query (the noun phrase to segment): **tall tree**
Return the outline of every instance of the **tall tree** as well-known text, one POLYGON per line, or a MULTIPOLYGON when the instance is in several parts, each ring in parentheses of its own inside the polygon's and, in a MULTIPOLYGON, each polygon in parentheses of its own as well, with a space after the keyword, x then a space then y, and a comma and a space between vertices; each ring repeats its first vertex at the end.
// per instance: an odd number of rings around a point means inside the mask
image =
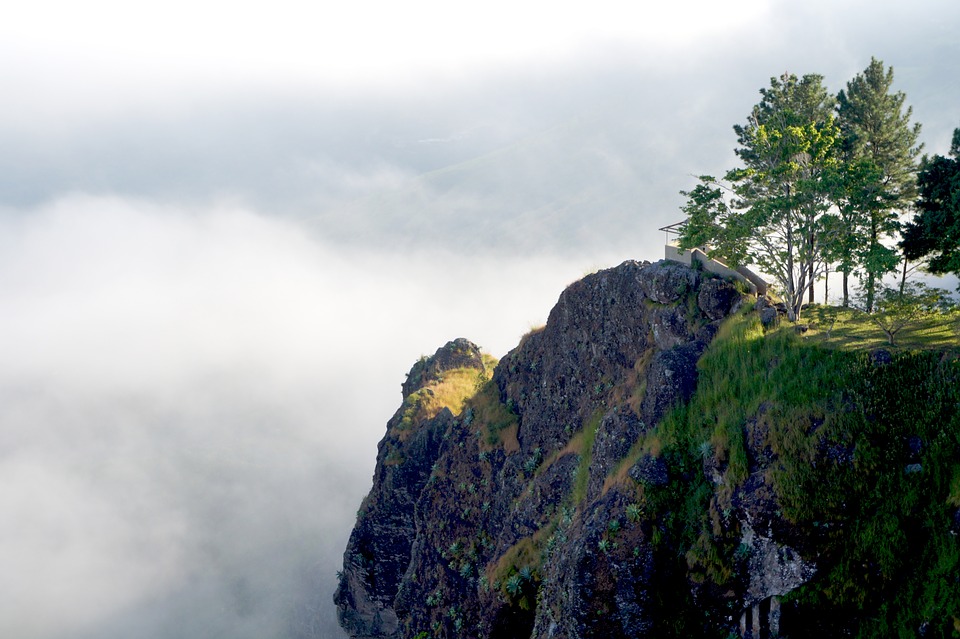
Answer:
POLYGON ((954 130, 950 153, 952 158, 935 155, 932 159, 924 157, 918 177, 919 198, 916 204, 918 211, 912 220, 904 226, 901 245, 905 258, 913 260, 928 258, 927 269, 936 274, 952 273, 960 274, 960 128, 954 130))
POLYGON ((726 186, 709 176, 703 176, 700 184, 692 191, 683 193, 689 198, 683 209, 688 215, 688 222, 680 238, 681 246, 687 248, 703 245, 735 265, 750 263, 776 279, 784 295, 789 319, 798 320, 803 304, 803 294, 823 263, 823 214, 830 206, 831 181, 827 176, 836 169, 835 148, 840 134, 833 113, 834 101, 823 85, 823 76, 811 74, 799 79, 790 73, 771 79, 770 87, 760 90, 762 98, 752 111, 746 124, 734 126, 739 146, 735 151, 744 166, 729 171, 725 177, 726 186))
POLYGON ((839 265, 844 275, 844 305, 848 303, 847 280, 854 267, 863 271, 867 310, 872 311, 878 282, 883 275, 895 269, 899 260, 896 250, 888 244, 899 229, 899 218, 916 197, 915 175, 922 144, 917 144, 921 125, 910 123, 913 108, 904 106, 906 95, 902 92, 891 92, 894 76, 892 67, 885 69, 883 62, 873 58, 867 68, 853 78, 837 96, 838 120, 843 136, 843 194, 837 203, 845 237, 836 239, 844 244, 839 265))

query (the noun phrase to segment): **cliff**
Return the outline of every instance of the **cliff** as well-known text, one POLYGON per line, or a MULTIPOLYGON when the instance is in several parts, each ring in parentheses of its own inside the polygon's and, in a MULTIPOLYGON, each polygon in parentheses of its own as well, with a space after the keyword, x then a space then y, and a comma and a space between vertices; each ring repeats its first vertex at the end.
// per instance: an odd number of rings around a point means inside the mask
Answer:
POLYGON ((478 638, 865 636, 960 634, 960 419, 960 364, 947 353, 872 354, 808 347, 789 326, 780 327, 769 304, 747 298, 733 284, 679 264, 628 262, 577 281, 562 293, 543 330, 532 332, 496 366, 466 339, 455 340, 415 364, 402 388, 403 401, 379 446, 375 476, 348 544, 335 598, 341 624, 353 637, 478 638))

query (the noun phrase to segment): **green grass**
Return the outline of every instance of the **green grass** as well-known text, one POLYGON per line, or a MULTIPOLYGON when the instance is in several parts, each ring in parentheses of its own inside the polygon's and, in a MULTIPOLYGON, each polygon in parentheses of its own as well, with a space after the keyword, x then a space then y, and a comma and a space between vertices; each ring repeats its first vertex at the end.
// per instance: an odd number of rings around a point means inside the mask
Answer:
POLYGON ((474 427, 479 430, 481 436, 480 447, 482 451, 489 451, 500 445, 507 453, 519 452, 519 443, 517 439, 519 422, 516 413, 500 401, 499 390, 494 382, 490 380, 485 382, 476 394, 467 400, 466 404, 473 414, 474 427))
MULTIPOLYGON (((891 348, 885 335, 866 313, 855 309, 835 306, 814 305, 807 308, 801 324, 806 324, 811 329, 804 334, 804 340, 830 348, 849 350, 870 350, 881 348, 901 352, 921 350, 960 350, 960 316, 956 313, 935 313, 927 315, 911 323, 896 336, 896 345, 891 348)), ((779 330, 792 330, 792 325, 786 324, 779 330)))
POLYGON ((410 394, 404 401, 402 418, 396 429, 400 440, 406 439, 418 423, 436 416, 443 408, 447 408, 455 415, 459 415, 463 410, 468 399, 476 395, 478 390, 486 380, 486 372, 474 368, 464 367, 445 371, 440 379, 429 383, 422 388, 410 394))
POLYGON ((579 453, 580 459, 574 478, 571 494, 571 501, 574 506, 579 506, 586 496, 589 480, 589 469, 592 462, 593 449, 597 431, 604 413, 598 409, 590 418, 582 430, 583 436, 581 440, 579 453))
MULTIPOLYGON (((861 637, 904 636, 928 621, 937 636, 951 636, 955 616, 960 616, 960 549, 949 528, 960 498, 960 363, 956 332, 941 319, 922 322, 903 332, 890 364, 876 367, 868 352, 875 347, 889 348, 882 333, 866 319, 846 309, 813 308, 805 318, 812 328, 802 335, 787 323, 765 333, 752 311, 730 318, 699 362, 699 387, 689 402, 668 414, 646 439, 657 444, 674 480, 667 488, 645 491, 647 511, 659 522, 660 533, 686 561, 684 569, 691 579, 723 585, 733 575, 740 532, 735 525, 720 526, 734 494, 752 472, 761 472, 772 485, 784 517, 817 544, 819 571, 813 580, 791 595, 806 612, 853 625, 861 637), (761 436, 770 461, 749 459, 744 441, 748 430, 761 436), (704 477, 703 459, 714 455, 724 478, 716 489, 704 477), (907 466, 920 463, 921 472, 907 472, 907 466), (910 449, 909 441, 920 441, 920 452, 910 449), (909 601, 910 607, 888 604, 909 601)), ((653 447, 645 444, 634 447, 631 456, 653 447)))

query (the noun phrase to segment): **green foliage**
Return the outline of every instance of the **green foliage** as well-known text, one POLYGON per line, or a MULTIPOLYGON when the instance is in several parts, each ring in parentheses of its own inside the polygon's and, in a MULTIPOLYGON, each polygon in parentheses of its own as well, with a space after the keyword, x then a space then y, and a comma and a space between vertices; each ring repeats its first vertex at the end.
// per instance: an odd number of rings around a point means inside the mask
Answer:
MULTIPOLYGON (((817 308, 819 322, 842 317, 829 342, 815 329, 803 338, 789 325, 765 333, 752 312, 728 320, 701 360, 698 388, 688 404, 676 408, 647 436, 660 442, 660 454, 667 463, 671 482, 666 487, 639 486, 659 572, 656 591, 671 592, 671 597, 652 596, 651 614, 671 621, 658 622, 658 637, 701 636, 706 611, 686 596, 689 580, 735 590, 738 567, 749 558, 735 521, 726 518, 731 492, 752 473, 760 473, 773 489, 784 518, 799 528, 810 546, 804 552, 817 557, 818 573, 789 598, 802 617, 815 618, 859 637, 914 636, 923 623, 931 636, 951 636, 960 606, 960 547, 954 518, 960 503, 960 363, 955 334, 925 344, 936 349, 918 352, 892 348, 893 361, 879 366, 863 347, 877 342, 852 338, 848 327, 855 310, 817 308), (704 475, 704 464, 715 456, 724 481, 716 488, 704 475), (753 444, 769 450, 768 463, 746 455, 745 435, 750 430, 753 444)), ((913 327, 904 329, 905 342, 919 343, 913 327)), ((872 322, 863 315, 857 326, 872 322)))
POLYGON ((575 474, 571 496, 571 500, 574 506, 579 505, 586 496, 589 480, 589 470, 592 460, 593 448, 597 431, 604 413, 598 409, 583 428, 583 437, 580 450, 580 460, 575 474))
MULTIPOLYGON (((899 216, 915 198, 919 124, 910 124, 911 113, 902 92, 892 92, 893 70, 874 58, 867 68, 848 82, 835 99, 824 87, 822 75, 808 74, 799 79, 790 73, 771 79, 770 86, 760 91, 762 97, 743 125, 734 126, 742 166, 728 171, 722 180, 703 175, 695 189, 680 192, 688 199, 682 208, 688 219, 679 241, 682 248, 707 247, 708 253, 734 265, 751 265, 772 278, 787 305, 790 320, 799 318, 806 297, 813 302, 813 283, 833 265, 843 274, 844 305, 848 300, 848 280, 851 274, 863 274, 867 309, 873 311, 874 296, 882 276, 898 267, 899 255, 889 242, 899 230, 899 216)), ((937 203, 929 219, 918 219, 908 237, 909 252, 919 256, 931 254, 943 228, 957 231, 945 244, 960 247, 960 225, 944 224, 946 208, 937 203)), ((940 170, 929 184, 955 184, 940 170)), ((939 158, 936 167, 944 170, 950 161, 939 158)), ((960 268, 959 259, 947 271, 960 268)))
POLYGON ((784 292, 791 319, 799 315, 807 285, 812 281, 823 258, 821 218, 830 205, 838 162, 837 155, 840 132, 833 115, 833 99, 824 87, 822 76, 811 74, 799 79, 795 75, 786 74, 772 80, 769 88, 761 89, 762 101, 753 108, 746 124, 734 126, 739 146, 736 151, 744 166, 726 172, 723 184, 706 175, 694 190, 684 193, 689 199, 683 209, 689 217, 680 239, 681 247, 707 246, 711 255, 718 255, 734 266, 750 262, 775 278, 784 292))
POLYGON ((843 160, 845 166, 837 199, 843 222, 834 238, 841 247, 841 266, 844 273, 850 273, 850 266, 862 268, 865 274, 866 304, 868 311, 872 311, 876 288, 882 275, 895 269, 899 260, 897 253, 882 242, 899 231, 898 214, 911 204, 916 194, 916 179, 917 159, 922 145, 917 144, 921 125, 910 123, 912 109, 905 106, 904 92, 892 92, 893 69, 884 67, 882 61, 872 58, 867 68, 853 78, 837 96, 839 122, 843 135, 843 160))
POLYGON ((524 462, 523 467, 524 474, 529 477, 533 475, 543 460, 543 455, 541 447, 537 447, 524 462))
POLYGON ((804 333, 802 341, 809 345, 818 345, 832 349, 847 350, 871 350, 882 348, 895 352, 907 352, 921 350, 955 351, 960 345, 960 335, 957 331, 960 327, 960 316, 958 312, 924 314, 903 328, 897 335, 895 345, 891 346, 887 338, 867 313, 854 308, 814 305, 809 312, 807 318, 809 330, 804 333))
POLYGON ((866 355, 845 354, 845 369, 837 381, 844 401, 859 407, 857 411, 838 411, 813 436, 798 439, 798 450, 786 459, 795 459, 814 448, 838 451, 828 462, 812 467, 795 463, 784 467, 777 484, 795 486, 781 495, 785 514, 803 526, 819 530, 824 539, 825 570, 801 593, 811 607, 833 611, 852 610, 861 615, 860 637, 891 636, 919 627, 922 623, 945 624, 960 608, 960 585, 956 579, 960 566, 957 540, 951 532, 953 508, 949 505, 960 447, 960 422, 956 409, 960 400, 960 363, 932 352, 900 355, 890 364, 875 367, 866 355), (888 606, 889 601, 911 601, 911 606, 888 606))
POLYGON ((517 416, 510 406, 501 402, 498 388, 494 382, 491 380, 484 383, 480 391, 473 396, 467 403, 467 411, 471 411, 474 420, 479 426, 478 433, 483 433, 481 443, 487 449, 481 449, 480 454, 486 455, 489 450, 499 445, 511 452, 519 447, 516 441, 516 430, 518 426, 517 416))
MULTIPOLYGON (((902 291, 888 287, 882 287, 879 291, 874 304, 874 312, 866 314, 868 318, 883 332, 891 346, 895 345, 896 336, 906 328, 915 324, 922 319, 941 316, 944 311, 949 310, 950 302, 947 291, 938 288, 930 287, 921 282, 907 282, 902 291)), ((867 290, 864 295, 864 307, 872 301, 867 290)))
POLYGON ((932 159, 924 158, 918 177, 919 197, 917 204, 918 214, 905 226, 901 245, 906 257, 913 260, 928 258, 928 269, 935 273, 960 273, 960 128, 954 130, 953 144, 951 148, 952 159, 936 155, 932 159))

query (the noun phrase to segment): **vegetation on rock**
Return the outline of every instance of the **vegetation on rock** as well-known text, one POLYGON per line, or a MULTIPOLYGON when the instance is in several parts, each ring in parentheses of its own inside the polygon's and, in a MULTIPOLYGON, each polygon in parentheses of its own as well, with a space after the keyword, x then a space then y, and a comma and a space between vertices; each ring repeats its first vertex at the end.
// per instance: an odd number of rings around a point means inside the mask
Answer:
POLYGON ((381 457, 373 488, 349 543, 336 597, 344 627, 357 637, 488 637, 726 637, 737 633, 747 614, 765 611, 763 631, 787 636, 954 636, 960 615, 960 416, 960 347, 955 333, 922 320, 901 330, 895 347, 878 352, 885 339, 852 309, 812 308, 802 334, 788 321, 763 325, 754 307, 723 295, 700 295, 719 281, 677 264, 627 263, 576 282, 562 295, 545 328, 530 335, 498 364, 491 381, 473 367, 473 386, 454 380, 471 377, 444 351, 414 366, 433 380, 404 390, 446 396, 442 385, 465 389, 439 410, 397 411, 380 450, 398 449, 397 465, 381 457), (701 305, 727 299, 722 310, 701 305), (394 429, 409 417, 402 439, 394 429))

